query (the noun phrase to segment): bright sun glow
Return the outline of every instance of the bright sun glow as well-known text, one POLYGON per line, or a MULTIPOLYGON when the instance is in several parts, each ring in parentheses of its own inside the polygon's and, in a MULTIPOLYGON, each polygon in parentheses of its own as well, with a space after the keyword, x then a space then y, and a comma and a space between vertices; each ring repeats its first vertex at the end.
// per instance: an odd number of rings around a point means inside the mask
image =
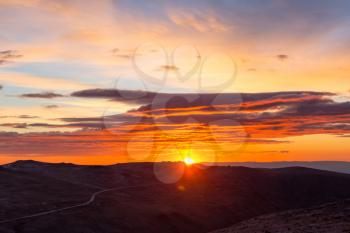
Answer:
POLYGON ((191 165, 195 162, 194 161, 192 158, 188 157, 187 156, 184 160, 184 163, 187 165, 191 165))

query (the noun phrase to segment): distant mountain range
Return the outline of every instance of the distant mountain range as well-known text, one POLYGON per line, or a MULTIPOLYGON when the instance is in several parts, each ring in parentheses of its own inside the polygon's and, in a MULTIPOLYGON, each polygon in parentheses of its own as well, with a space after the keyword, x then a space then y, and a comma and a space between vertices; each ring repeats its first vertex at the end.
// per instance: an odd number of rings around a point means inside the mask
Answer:
POLYGON ((231 226, 263 215, 306 208, 330 202, 344 201, 350 198, 350 175, 346 174, 300 167, 278 168, 274 169, 220 166, 204 167, 195 165, 186 167, 183 163, 134 163, 105 166, 84 166, 62 163, 55 164, 32 161, 18 161, 0 167, 0 233, 60 233, 64 232, 75 233, 165 233, 204 233, 231 226), (164 184, 155 177, 155 167, 161 168, 171 174, 179 169, 184 169, 184 174, 180 180, 173 184, 164 184))
POLYGON ((303 167, 317 169, 330 171, 350 174, 350 162, 336 161, 313 161, 309 162, 299 161, 283 161, 279 162, 231 162, 217 163, 214 165, 219 166, 241 166, 255 168, 274 168, 295 167, 303 167))

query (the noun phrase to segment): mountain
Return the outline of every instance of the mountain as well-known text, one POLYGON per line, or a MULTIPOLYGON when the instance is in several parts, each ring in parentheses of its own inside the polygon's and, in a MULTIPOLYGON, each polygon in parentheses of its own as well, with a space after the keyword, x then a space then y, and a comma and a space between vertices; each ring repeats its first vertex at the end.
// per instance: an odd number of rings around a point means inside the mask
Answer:
POLYGON ((83 166, 62 163, 54 164, 31 161, 18 161, 0 167, 0 232, 9 233, 39 233, 44 232, 97 233, 138 232, 203 233, 231 226, 236 223, 262 215, 295 209, 305 208, 329 202, 350 199, 350 175, 300 167, 292 167, 276 169, 270 169, 239 167, 220 167, 186 166, 182 163, 134 163, 105 166, 83 166), (173 174, 184 168, 184 174, 180 180, 174 184, 166 184, 159 181, 159 167, 166 175, 173 174))
POLYGON ((217 163, 214 165, 219 166, 242 166, 254 168, 274 168, 295 167, 303 167, 330 171, 350 174, 350 162, 338 161, 312 161, 308 162, 302 161, 286 161, 284 162, 229 162, 217 163))
POLYGON ((265 215, 254 218, 237 224, 231 227, 211 232, 214 233, 295 233, 300 232, 323 233, 341 233, 350 232, 350 200, 343 200, 345 201, 329 203, 309 208, 287 211, 275 214, 265 215))

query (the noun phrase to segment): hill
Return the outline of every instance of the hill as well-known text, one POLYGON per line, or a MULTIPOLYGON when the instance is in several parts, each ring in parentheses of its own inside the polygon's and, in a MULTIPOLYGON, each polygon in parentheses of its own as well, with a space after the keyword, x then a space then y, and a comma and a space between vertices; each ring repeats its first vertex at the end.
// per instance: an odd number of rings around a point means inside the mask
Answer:
POLYGON ((82 166, 71 164, 53 164, 30 161, 20 161, 0 167, 0 232, 19 233, 62 232, 79 233, 152 232, 197 233, 228 227, 236 223, 262 215, 300 208, 305 208, 328 202, 350 199, 350 175, 299 167, 293 167, 277 169, 263 169, 240 167, 212 167, 206 168, 195 166, 185 167, 184 177, 174 184, 165 184, 159 181, 154 174, 155 167, 161 167, 170 172, 184 167, 183 163, 142 163, 120 164, 108 166, 82 166))
POLYGON ((345 201, 329 203, 309 208, 287 211, 280 213, 261 216, 250 220, 244 221, 228 228, 211 232, 214 233, 294 233, 301 232, 324 233, 339 233, 350 232, 350 200, 343 200, 345 201))
POLYGON ((276 168, 293 167, 297 166, 299 167, 303 167, 315 169, 331 171, 335 172, 344 173, 350 174, 350 162, 340 161, 312 161, 308 162, 302 161, 286 161, 282 162, 228 162, 218 163, 215 165, 220 166, 242 166, 254 168, 276 168))

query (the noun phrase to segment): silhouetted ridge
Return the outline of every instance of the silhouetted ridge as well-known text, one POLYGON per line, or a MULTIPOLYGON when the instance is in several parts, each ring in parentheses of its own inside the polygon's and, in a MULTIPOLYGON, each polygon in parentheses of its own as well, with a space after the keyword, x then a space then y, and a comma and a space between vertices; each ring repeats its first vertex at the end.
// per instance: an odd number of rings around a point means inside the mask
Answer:
POLYGON ((12 224, 0 224, 0 232, 37 233, 45 232, 56 233, 68 232, 73 233, 89 232, 94 233, 111 233, 122 232, 153 233, 175 232, 188 233, 206 233, 214 230, 231 226, 236 223, 262 215, 300 208, 305 208, 328 202, 342 200, 350 198, 350 175, 301 167, 279 168, 275 169, 222 166, 203 167, 198 165, 186 166, 175 162, 151 163, 124 163, 106 166, 84 166, 60 163, 61 164, 44 163, 31 160, 27 161, 18 161, 4 166, 0 171, 0 221, 31 215, 63 208, 61 212, 19 221, 12 224), (162 183, 160 177, 166 177, 179 174, 179 180, 174 183, 162 183), (95 198, 91 195, 105 191, 95 198), (184 169, 182 173, 174 172, 178 169, 184 169), (84 206, 78 205, 93 200, 84 206), (71 206, 78 206, 72 209, 65 209, 71 206))

